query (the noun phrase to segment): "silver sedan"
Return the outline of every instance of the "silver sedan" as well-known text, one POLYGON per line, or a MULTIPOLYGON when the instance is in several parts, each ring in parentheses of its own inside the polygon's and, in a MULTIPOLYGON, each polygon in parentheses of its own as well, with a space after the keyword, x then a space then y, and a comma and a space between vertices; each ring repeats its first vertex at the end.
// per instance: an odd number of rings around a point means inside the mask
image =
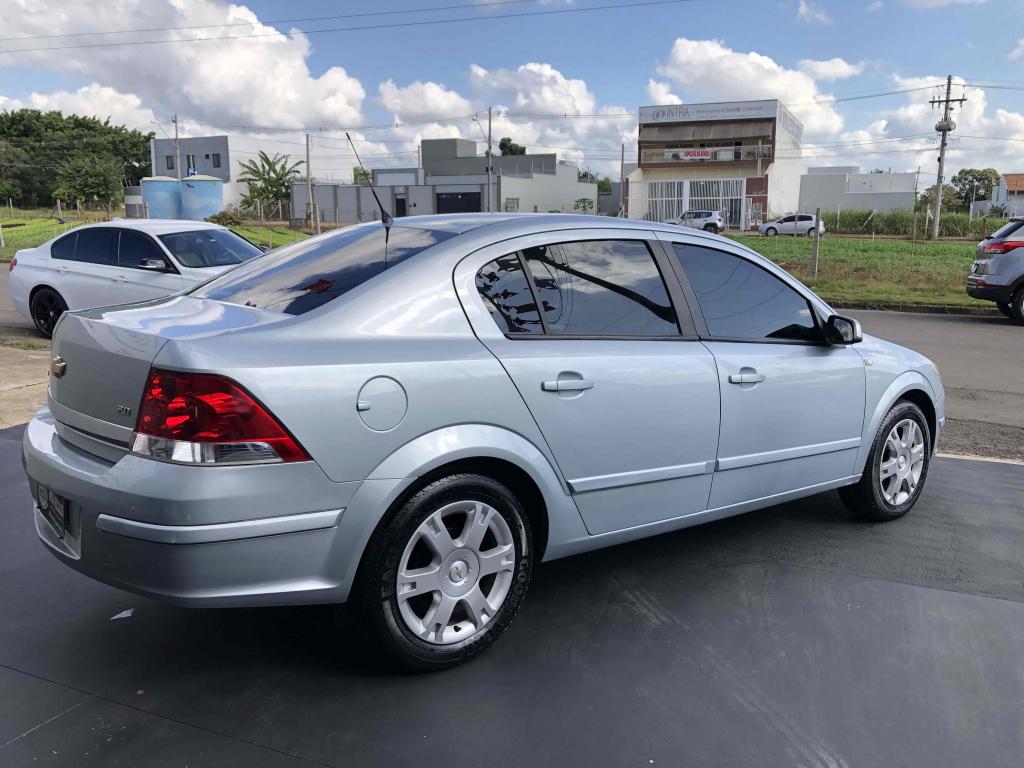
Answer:
POLYGON ((157 599, 193 607, 350 602, 382 646, 409 667, 440 668, 466 660, 489 646, 514 619, 537 563, 709 521, 834 489, 861 518, 898 519, 919 499, 943 423, 944 393, 934 364, 914 352, 868 336, 782 270, 742 245, 711 234, 648 222, 592 217, 499 214, 401 218, 386 230, 377 222, 314 237, 254 259, 186 293, 146 303, 66 313, 55 329, 48 403, 26 427, 23 448, 39 538, 57 558, 85 575, 157 599))

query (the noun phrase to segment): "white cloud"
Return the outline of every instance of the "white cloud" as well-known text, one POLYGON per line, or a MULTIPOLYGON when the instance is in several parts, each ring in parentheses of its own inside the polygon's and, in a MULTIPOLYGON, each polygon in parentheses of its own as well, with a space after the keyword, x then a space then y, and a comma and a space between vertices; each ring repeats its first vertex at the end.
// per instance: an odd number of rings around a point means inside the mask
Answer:
POLYGON ((413 122, 431 118, 435 116, 459 116, 474 112, 474 108, 471 102, 456 92, 438 83, 416 81, 399 89, 391 78, 379 85, 378 89, 381 103, 402 122, 413 122))
POLYGON ((865 67, 864 62, 850 63, 839 57, 825 60, 802 59, 798 65, 799 69, 816 80, 826 80, 831 81, 845 79, 861 74, 865 67))
POLYGON ((810 0, 799 0, 797 14, 799 19, 808 23, 817 23, 830 24, 832 19, 821 5, 810 0))
POLYGON ((658 72, 669 79, 690 101, 711 101, 776 98, 786 104, 801 121, 809 134, 831 134, 839 132, 843 126, 843 119, 821 94, 814 79, 804 72, 784 68, 769 57, 755 52, 738 52, 727 47, 720 41, 677 38, 668 57, 658 66, 658 72))
POLYGON ((866 12, 871 13, 876 12, 880 10, 884 7, 884 3, 880 0, 873 0, 866 8, 866 12))
POLYGON ((681 104, 682 100, 678 96, 671 92, 671 84, 649 79, 646 87, 647 99, 649 104, 656 105, 681 104))

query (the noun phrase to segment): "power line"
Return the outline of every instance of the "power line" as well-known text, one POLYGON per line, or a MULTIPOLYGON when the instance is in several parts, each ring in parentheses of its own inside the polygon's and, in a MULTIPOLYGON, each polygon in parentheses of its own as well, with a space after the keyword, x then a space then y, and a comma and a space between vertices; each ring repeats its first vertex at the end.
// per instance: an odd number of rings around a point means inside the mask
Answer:
MULTIPOLYGON (((617 9, 675 5, 694 1, 692 0, 642 0, 641 2, 608 4, 600 6, 577 8, 565 8, 542 11, 532 11, 484 16, 461 17, 330 28, 310 30, 301 30, 304 35, 338 32, 390 29, 465 22, 473 22, 594 12, 617 9)), ((122 41, 27 48, 3 49, 0 54, 39 52, 77 49, 100 48, 232 40, 288 37, 277 30, 273 32, 252 34, 169 39, 142 41, 122 41)))

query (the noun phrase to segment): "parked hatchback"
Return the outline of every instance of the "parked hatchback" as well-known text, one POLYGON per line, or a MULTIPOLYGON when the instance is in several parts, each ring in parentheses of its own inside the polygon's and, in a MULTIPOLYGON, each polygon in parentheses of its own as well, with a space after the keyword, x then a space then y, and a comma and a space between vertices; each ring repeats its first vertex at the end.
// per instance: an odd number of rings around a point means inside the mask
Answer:
POLYGON ((49 336, 63 311, 135 302, 166 296, 189 288, 262 253, 261 249, 222 226, 202 222, 167 220, 118 220, 107 223, 78 227, 35 248, 19 250, 11 262, 10 290, 13 304, 21 314, 32 320, 42 334, 49 336))
POLYGON ((749 249, 719 236, 645 221, 578 216, 493 214, 401 218, 390 227, 369 223, 288 245, 179 296, 122 307, 66 313, 55 330, 48 402, 24 430, 23 448, 39 538, 59 560, 89 576, 154 598, 192 607, 350 602, 379 645, 413 668, 440 668, 468 659, 491 644, 510 623, 527 591, 535 564, 839 488, 846 504, 867 520, 891 520, 908 512, 921 494, 943 422, 944 392, 934 365, 913 351, 867 336, 797 281, 749 249))
POLYGON ((1024 218, 1016 217, 1010 219, 1005 225, 977 244, 976 257, 966 281, 966 291, 971 297, 995 302, 1002 313, 1024 325, 1024 218))
POLYGON ((724 217, 721 212, 717 211, 699 210, 701 211, 688 211, 675 218, 665 222, 693 228, 717 234, 726 228, 724 217))
POLYGON ((800 214, 798 215, 788 215, 759 225, 759 233, 766 236, 787 235, 805 235, 809 237, 814 236, 816 227, 819 235, 823 235, 825 231, 824 222, 816 222, 816 216, 809 214, 800 214))

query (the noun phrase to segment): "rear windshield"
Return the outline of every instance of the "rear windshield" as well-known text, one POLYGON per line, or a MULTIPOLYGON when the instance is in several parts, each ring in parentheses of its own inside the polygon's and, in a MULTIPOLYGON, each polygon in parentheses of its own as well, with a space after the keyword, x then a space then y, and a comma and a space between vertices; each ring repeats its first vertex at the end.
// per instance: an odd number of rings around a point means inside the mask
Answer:
POLYGON ((164 245, 183 266, 191 268, 200 268, 226 266, 239 264, 260 254, 261 250, 248 241, 228 230, 210 229, 202 229, 158 236, 164 245))
POLYGON ((298 315, 314 309, 344 294, 391 267, 426 249, 455 235, 455 233, 393 226, 387 245, 387 261, 385 265, 385 230, 381 224, 354 227, 311 238, 288 245, 203 284, 192 292, 194 296, 298 315))
POLYGON ((999 239, 1004 238, 1016 232, 1022 227, 1024 227, 1024 219, 1019 220, 1012 220, 992 234, 989 239, 999 239))

